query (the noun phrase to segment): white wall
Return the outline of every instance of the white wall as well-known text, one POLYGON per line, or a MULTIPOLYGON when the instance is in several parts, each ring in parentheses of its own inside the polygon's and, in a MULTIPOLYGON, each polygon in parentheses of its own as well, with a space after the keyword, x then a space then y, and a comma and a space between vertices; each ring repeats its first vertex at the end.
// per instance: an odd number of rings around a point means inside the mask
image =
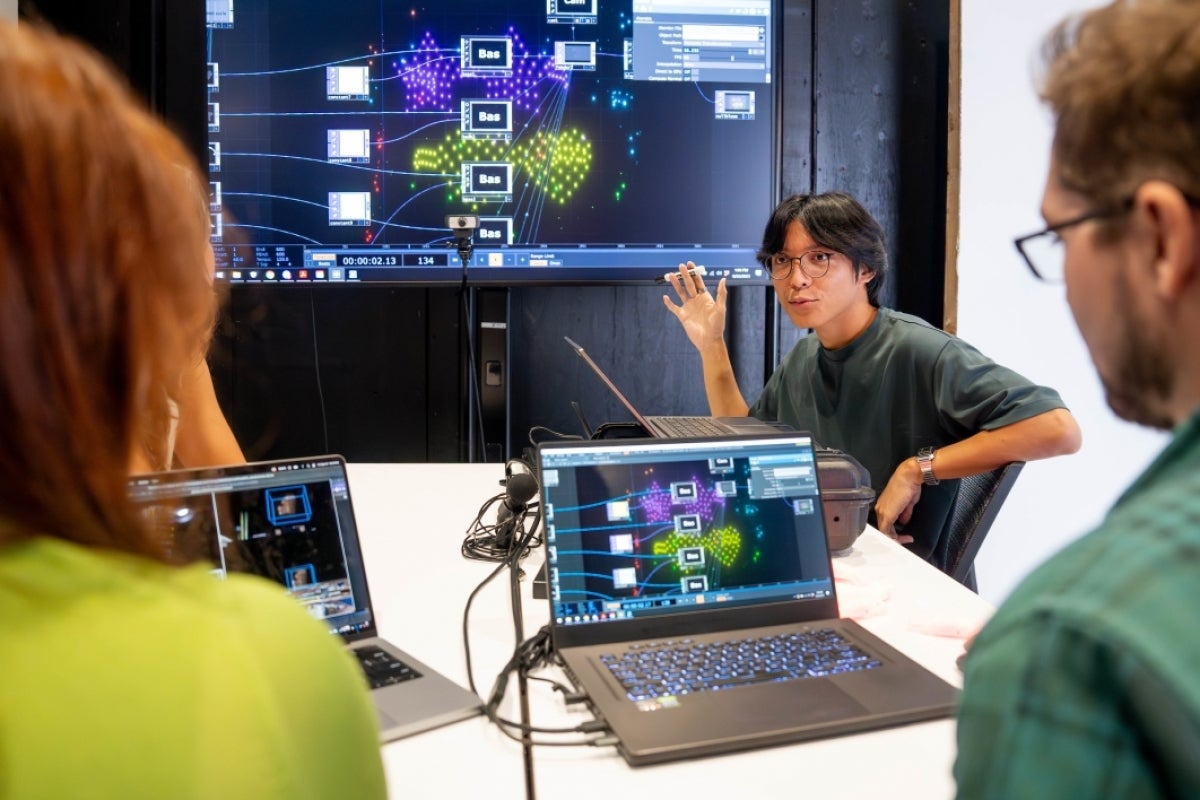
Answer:
POLYGON ((1121 492, 1164 445, 1166 436, 1121 422, 1108 410, 1085 348, 1075 328, 1061 286, 1045 286, 1032 277, 1012 244, 1013 237, 1043 228, 1039 210, 1051 134, 1050 114, 1037 100, 1034 87, 1042 36, 1064 15, 1099 4, 1080 0, 962 0, 962 148, 958 318, 960 335, 995 360, 1059 391, 1079 422, 1085 439, 1082 449, 1074 456, 1027 464, 975 562, 981 596, 996 603, 1012 592, 1019 580, 1045 558, 1095 525, 1121 492))
POLYGON ((16 20, 18 11, 18 0, 0 0, 0 21, 16 20))

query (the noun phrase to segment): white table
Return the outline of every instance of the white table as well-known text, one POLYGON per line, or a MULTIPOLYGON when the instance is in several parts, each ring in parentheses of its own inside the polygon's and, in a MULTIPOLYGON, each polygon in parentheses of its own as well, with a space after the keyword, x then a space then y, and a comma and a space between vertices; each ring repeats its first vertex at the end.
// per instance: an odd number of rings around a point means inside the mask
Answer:
MULTIPOLYGON (((819 797, 950 797, 953 793, 954 724, 948 719, 850 736, 649 767, 630 768, 612 747, 534 748, 535 786, 539 798, 629 798, 705 796, 734 798, 819 797)), ((380 633, 465 686, 467 681, 462 635, 462 613, 468 595, 496 565, 462 559, 459 549, 468 525, 487 498, 502 491, 503 466, 497 464, 351 464, 349 476, 380 633)), ((946 680, 961 686, 955 662, 965 636, 977 629, 992 611, 988 603, 870 528, 849 552, 834 559, 842 616, 850 616, 946 680)), ((522 749, 480 716, 388 744, 383 749, 390 796, 397 798, 525 798, 522 749)), ((477 596, 470 619, 470 642, 477 689, 484 696, 514 647, 507 578, 503 573, 477 596)), ((530 685, 532 722, 543 727, 571 727, 589 718, 582 706, 567 709, 550 686, 533 680, 530 685)), ((540 549, 527 559, 523 601, 526 637, 548 621, 548 601, 531 599, 531 581, 543 557, 540 549)), ((517 720, 515 677, 501 713, 517 720)))

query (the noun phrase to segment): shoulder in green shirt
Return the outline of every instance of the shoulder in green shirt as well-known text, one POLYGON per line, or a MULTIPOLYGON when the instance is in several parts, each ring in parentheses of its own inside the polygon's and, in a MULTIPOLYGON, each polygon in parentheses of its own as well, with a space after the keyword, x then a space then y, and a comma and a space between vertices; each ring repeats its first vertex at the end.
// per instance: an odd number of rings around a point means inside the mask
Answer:
POLYGON ((1149 797, 1200 797, 1200 642, 1194 616, 1200 605, 1200 416, 1178 430, 1172 442, 1112 509, 1099 528, 1057 554, 1022 582, 975 640, 966 659, 958 726, 958 757, 954 768, 960 796, 972 798, 1149 797))
POLYGON ((139 558, 41 537, 0 549, 0 798, 55 797, 271 798, 384 797, 385 791, 375 718, 360 671, 338 642, 277 586, 241 575, 218 581, 202 567, 172 568, 139 558))

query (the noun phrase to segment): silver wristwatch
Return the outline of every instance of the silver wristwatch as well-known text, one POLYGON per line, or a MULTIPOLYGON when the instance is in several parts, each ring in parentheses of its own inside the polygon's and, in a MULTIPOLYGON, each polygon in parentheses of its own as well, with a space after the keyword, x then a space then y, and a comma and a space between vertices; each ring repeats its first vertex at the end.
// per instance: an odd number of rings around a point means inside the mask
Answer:
POLYGON ((919 450, 916 457, 922 476, 922 483, 926 485, 937 485, 940 481, 935 476, 933 472, 933 461, 935 453, 934 449, 930 447, 924 447, 919 450))

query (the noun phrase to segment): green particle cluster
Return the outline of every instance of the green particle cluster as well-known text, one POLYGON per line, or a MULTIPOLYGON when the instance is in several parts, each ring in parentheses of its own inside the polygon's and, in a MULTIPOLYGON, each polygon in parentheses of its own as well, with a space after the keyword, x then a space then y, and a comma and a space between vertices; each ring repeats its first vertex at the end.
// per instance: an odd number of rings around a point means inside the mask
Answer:
POLYGON ((735 562, 742 546, 742 534, 735 528, 727 526, 720 528, 714 528, 699 534, 685 534, 674 532, 654 544, 652 549, 655 555, 667 555, 677 553, 681 548, 700 547, 706 550, 710 557, 726 568, 730 568, 735 562))
POLYGON ((577 129, 565 129, 554 134, 538 130, 533 136, 514 143, 495 140, 462 139, 460 132, 449 133, 439 144, 416 148, 413 155, 413 169, 418 172, 442 176, 460 175, 462 162, 509 162, 513 164, 513 182, 532 186, 545 193, 549 199, 562 205, 569 201, 587 178, 592 166, 592 145, 585 134, 577 129))

